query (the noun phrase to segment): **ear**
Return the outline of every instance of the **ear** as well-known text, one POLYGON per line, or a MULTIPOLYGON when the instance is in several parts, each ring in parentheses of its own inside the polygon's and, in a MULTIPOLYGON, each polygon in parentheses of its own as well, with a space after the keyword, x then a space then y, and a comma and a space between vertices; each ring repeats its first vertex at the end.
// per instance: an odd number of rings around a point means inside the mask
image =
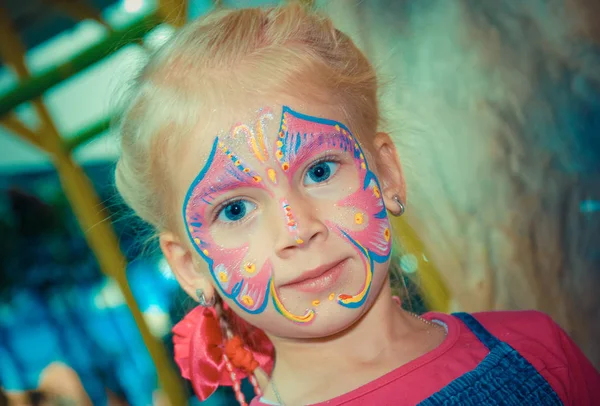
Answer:
POLYGON ((207 301, 214 297, 215 293, 214 287, 207 276, 203 275, 192 251, 189 246, 181 241, 177 235, 171 232, 162 232, 159 238, 160 247, 170 267, 181 286, 191 297, 198 301, 199 299, 196 293, 198 289, 202 290, 207 301))
POLYGON ((401 165, 396 148, 388 133, 378 132, 375 136, 373 142, 374 152, 379 180, 381 184, 384 201, 386 208, 392 212, 399 212, 398 204, 394 201, 393 196, 398 195, 401 201, 406 205, 406 186, 401 165))

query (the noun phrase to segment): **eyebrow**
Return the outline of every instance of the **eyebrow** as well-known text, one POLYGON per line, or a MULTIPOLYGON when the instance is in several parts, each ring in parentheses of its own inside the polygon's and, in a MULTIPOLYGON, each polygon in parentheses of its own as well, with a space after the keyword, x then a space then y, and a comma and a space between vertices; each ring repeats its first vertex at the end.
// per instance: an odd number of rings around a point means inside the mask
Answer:
MULTIPOLYGON (((233 180, 221 181, 218 178, 216 181, 210 178, 203 178, 199 184, 206 183, 211 183, 203 187, 197 191, 196 187, 200 186, 198 184, 192 191, 192 198, 194 201, 201 200, 205 203, 211 205, 214 198, 213 196, 242 187, 251 187, 258 184, 252 180, 251 176, 242 173, 238 171, 232 170, 232 168, 226 168, 226 173, 235 177, 233 180), (238 175, 246 175, 247 179, 243 179, 238 175)), ((223 176, 223 173, 219 173, 218 176, 223 176)))
POLYGON ((250 187, 261 186, 262 180, 253 170, 241 164, 235 165, 231 157, 226 154, 217 137, 204 166, 190 186, 186 199, 187 204, 195 205, 201 202, 211 205, 215 195, 241 187, 250 187), (222 167, 215 167, 215 160, 219 161, 217 165, 222 164, 222 167))
POLYGON ((303 133, 297 131, 292 133, 288 132, 283 140, 287 140, 282 148, 284 159, 287 159, 290 167, 298 165, 312 156, 315 150, 322 149, 326 150, 337 149, 346 152, 355 152, 354 141, 342 133, 337 131, 317 133, 303 133))

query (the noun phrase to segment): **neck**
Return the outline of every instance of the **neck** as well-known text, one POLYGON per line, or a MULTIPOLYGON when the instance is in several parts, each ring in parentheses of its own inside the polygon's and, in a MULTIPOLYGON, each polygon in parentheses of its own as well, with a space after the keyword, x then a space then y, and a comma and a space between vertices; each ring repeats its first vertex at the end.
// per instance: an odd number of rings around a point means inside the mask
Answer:
MULTIPOLYGON (((370 309, 352 327, 334 335, 324 338, 305 340, 295 340, 270 337, 274 345, 276 354, 276 364, 271 379, 277 383, 277 390, 285 396, 288 388, 299 387, 311 388, 331 376, 339 376, 340 371, 357 371, 384 363, 387 358, 397 358, 398 349, 402 342, 406 341, 415 327, 415 320, 404 312, 393 299, 390 285, 386 283, 370 309)), ((273 398, 271 391, 267 390, 267 398, 273 398)))

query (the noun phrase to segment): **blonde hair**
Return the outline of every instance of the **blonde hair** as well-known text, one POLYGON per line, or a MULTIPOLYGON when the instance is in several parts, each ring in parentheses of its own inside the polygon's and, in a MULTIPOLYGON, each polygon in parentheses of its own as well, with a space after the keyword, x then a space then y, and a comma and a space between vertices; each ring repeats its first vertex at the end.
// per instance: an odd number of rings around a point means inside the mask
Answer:
MULTIPOLYGON (((265 9, 218 10, 184 27, 152 57, 135 82, 128 97, 119 125, 122 151, 116 170, 116 186, 127 204, 144 220, 160 231, 176 228, 170 213, 179 213, 172 205, 168 159, 189 132, 200 123, 209 120, 214 105, 229 105, 241 99, 255 95, 286 94, 333 105, 339 108, 347 124, 359 139, 375 135, 380 118, 377 96, 378 86, 375 69, 348 36, 335 29, 330 20, 296 3, 291 3, 280 7, 265 9)), ((256 351, 256 330, 233 313, 224 314, 218 315, 223 330, 241 337, 247 347, 256 351)), ((238 387, 235 394, 241 404, 245 404, 238 387)), ((216 309, 222 309, 219 299, 216 309)))
POLYGON ((357 137, 376 133, 379 117, 376 74, 373 67, 348 36, 335 29, 331 20, 294 2, 274 8, 250 8, 234 10, 218 10, 190 23, 175 34, 170 41, 154 54, 133 84, 124 105, 118 126, 121 139, 121 155, 116 168, 116 185, 125 202, 144 220, 159 230, 173 228, 171 213, 178 213, 170 204, 169 168, 166 158, 192 128, 209 117, 211 106, 235 102, 242 94, 247 95, 286 92, 337 105, 357 137))

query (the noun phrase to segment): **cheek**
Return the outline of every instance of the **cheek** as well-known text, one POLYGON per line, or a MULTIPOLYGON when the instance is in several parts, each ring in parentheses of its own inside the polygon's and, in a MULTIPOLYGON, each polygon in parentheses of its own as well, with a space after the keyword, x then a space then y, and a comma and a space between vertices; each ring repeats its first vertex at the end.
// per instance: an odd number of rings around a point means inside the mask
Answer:
POLYGON ((350 205, 346 204, 346 199, 339 199, 333 207, 329 216, 328 217, 330 223, 335 226, 348 231, 360 231, 369 228, 374 219, 370 218, 369 213, 368 206, 363 200, 365 199, 358 199, 350 205))
POLYGON ((202 257, 206 262, 212 278, 224 297, 229 300, 231 305, 251 314, 262 313, 268 304, 268 289, 272 273, 272 263, 264 254, 262 244, 258 244, 259 236, 249 230, 234 232, 215 228, 202 235, 194 240, 202 257), (247 237, 252 234, 251 240, 247 237))
MULTIPOLYGON (((378 219, 373 215, 381 210, 382 205, 380 201, 374 194, 372 188, 365 189, 354 187, 341 189, 338 192, 329 217, 328 218, 331 222, 344 229, 357 231, 366 229, 378 219)), ((358 185, 358 179, 355 183, 358 185)))
POLYGON ((366 251, 366 255, 376 263, 382 263, 388 260, 391 249, 391 235, 390 226, 385 206, 381 196, 381 190, 376 178, 372 172, 367 172, 362 183, 365 187, 362 187, 336 204, 338 213, 332 220, 333 225, 350 241, 360 244, 366 251))
POLYGON ((339 171, 332 180, 330 184, 309 189, 309 193, 313 198, 326 201, 330 204, 336 204, 342 201, 359 190, 361 185, 361 179, 355 167, 347 164, 346 166, 339 170, 339 171))
MULTIPOLYGON (((373 293, 379 292, 384 283, 387 279, 389 274, 389 270, 390 260, 382 263, 374 263, 373 269, 372 288, 373 293)), ((372 295, 376 297, 376 294, 372 295)))
POLYGON ((241 247, 248 244, 252 245, 253 240, 257 239, 258 234, 260 234, 258 222, 254 219, 240 226, 230 226, 224 225, 210 229, 208 237, 215 245, 225 249, 233 249, 241 247))

